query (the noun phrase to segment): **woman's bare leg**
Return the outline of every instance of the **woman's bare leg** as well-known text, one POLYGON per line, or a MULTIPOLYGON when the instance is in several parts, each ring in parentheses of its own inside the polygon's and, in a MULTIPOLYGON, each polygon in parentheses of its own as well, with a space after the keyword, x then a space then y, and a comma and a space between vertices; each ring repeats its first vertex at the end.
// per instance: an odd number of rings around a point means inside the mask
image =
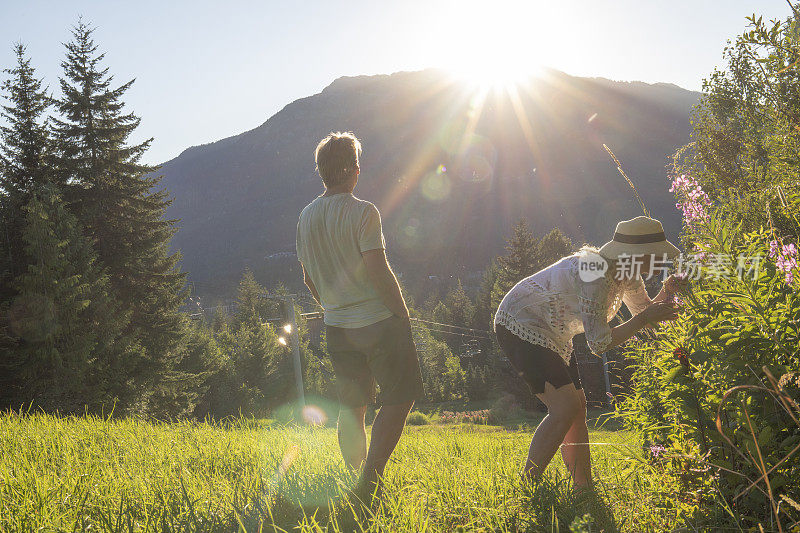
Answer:
POLYGON ((557 389, 550 383, 545 382, 545 391, 537 396, 548 408, 548 413, 536 429, 529 450, 524 473, 529 481, 539 478, 550 462, 567 434, 582 411, 581 400, 582 391, 578 391, 572 382, 557 389))
POLYGON ((585 487, 591 485, 591 459, 590 455, 588 429, 586 421, 586 400, 584 391, 580 389, 576 391, 581 401, 581 411, 565 435, 561 449, 562 457, 566 466, 572 477, 576 487, 585 487))

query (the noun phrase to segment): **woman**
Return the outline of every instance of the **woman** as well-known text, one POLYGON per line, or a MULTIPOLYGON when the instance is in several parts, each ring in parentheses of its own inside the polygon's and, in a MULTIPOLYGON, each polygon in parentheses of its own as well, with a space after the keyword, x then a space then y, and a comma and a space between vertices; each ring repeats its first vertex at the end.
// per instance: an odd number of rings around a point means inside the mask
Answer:
POLYGON ((504 297, 495 316, 494 325, 499 345, 512 364, 529 385, 532 391, 547 407, 548 413, 534 433, 524 472, 528 480, 539 478, 561 445, 562 456, 577 488, 591 484, 591 470, 586 419, 586 400, 579 378, 572 343, 572 337, 585 331, 588 346, 594 354, 599 355, 625 342, 641 329, 661 321, 676 319, 677 309, 671 299, 684 282, 670 275, 654 300, 649 298, 640 274, 650 276, 654 261, 675 257, 680 251, 665 238, 661 222, 644 216, 618 223, 613 239, 598 249, 586 247, 517 283, 504 297), (634 317, 612 328, 609 323, 624 302, 634 317))

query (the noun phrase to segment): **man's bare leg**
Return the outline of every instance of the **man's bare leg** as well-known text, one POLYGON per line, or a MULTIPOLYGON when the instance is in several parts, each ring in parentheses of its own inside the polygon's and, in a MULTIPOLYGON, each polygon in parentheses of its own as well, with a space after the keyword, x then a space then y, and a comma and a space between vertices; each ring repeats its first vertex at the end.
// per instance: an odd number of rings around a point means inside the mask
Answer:
POLYGON ((576 418, 580 416, 581 408, 580 398, 574 384, 570 383, 556 389, 551 383, 545 382, 545 392, 536 396, 548 407, 548 413, 536 429, 529 450, 524 472, 529 481, 533 481, 541 476, 552 459, 574 422, 576 418))
POLYGON ((337 432, 339 445, 346 465, 351 469, 356 470, 360 468, 366 457, 367 449, 365 423, 366 406, 351 408, 340 408, 338 422, 338 428, 337 432))
POLYGON ((588 487, 591 483, 591 463, 588 429, 586 421, 586 400, 584 392, 581 388, 578 392, 581 402, 581 412, 574 420, 565 437, 561 449, 563 460, 574 481, 575 487, 588 487))
POLYGON ((407 416, 412 407, 414 402, 412 401, 406 403, 382 406, 374 421, 371 432, 371 439, 368 453, 365 462, 360 485, 369 499, 378 489, 379 480, 383 476, 384 470, 389 458, 394 450, 403 430, 407 416))

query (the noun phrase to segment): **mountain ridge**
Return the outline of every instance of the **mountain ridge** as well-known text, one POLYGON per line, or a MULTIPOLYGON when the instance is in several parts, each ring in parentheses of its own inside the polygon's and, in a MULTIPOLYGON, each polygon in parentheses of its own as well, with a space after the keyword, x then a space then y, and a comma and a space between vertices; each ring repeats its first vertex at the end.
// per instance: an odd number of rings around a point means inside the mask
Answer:
POLYGON ((199 294, 219 296, 230 293, 244 268, 251 268, 262 281, 297 286, 300 278, 295 260, 265 258, 278 252, 292 251, 297 213, 322 190, 312 156, 317 142, 330 131, 354 131, 363 142, 362 175, 356 194, 377 204, 383 214, 390 259, 409 280, 424 279, 433 274, 466 277, 482 268, 503 248, 504 238, 514 221, 523 215, 540 234, 557 225, 576 241, 605 241, 614 220, 637 215, 632 193, 601 146, 608 143, 618 156, 653 212, 673 232, 679 229, 679 218, 665 180, 668 156, 689 139, 689 111, 700 95, 668 83, 618 82, 602 78, 579 78, 552 70, 518 90, 516 96, 492 90, 482 100, 437 69, 370 76, 342 76, 319 92, 289 103, 258 126, 245 132, 184 150, 179 156, 164 163, 158 172, 175 200, 166 215, 181 220, 172 245, 183 253, 182 264, 199 294))

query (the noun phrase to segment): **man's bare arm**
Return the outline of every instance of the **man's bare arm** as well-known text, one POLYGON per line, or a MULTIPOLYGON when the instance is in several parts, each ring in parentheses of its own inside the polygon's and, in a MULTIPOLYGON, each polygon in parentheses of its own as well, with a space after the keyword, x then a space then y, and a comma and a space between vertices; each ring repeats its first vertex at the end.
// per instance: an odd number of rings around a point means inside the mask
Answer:
POLYGON ((303 271, 303 276, 305 285, 307 286, 316 302, 321 306, 320 299, 317 290, 307 272, 301 262, 301 267, 303 271))
POLYGON ((405 318, 409 317, 409 313, 402 295, 399 284, 394 274, 389 265, 385 254, 385 250, 381 249, 363 251, 362 256, 368 276, 381 299, 384 304, 393 314, 405 318))

